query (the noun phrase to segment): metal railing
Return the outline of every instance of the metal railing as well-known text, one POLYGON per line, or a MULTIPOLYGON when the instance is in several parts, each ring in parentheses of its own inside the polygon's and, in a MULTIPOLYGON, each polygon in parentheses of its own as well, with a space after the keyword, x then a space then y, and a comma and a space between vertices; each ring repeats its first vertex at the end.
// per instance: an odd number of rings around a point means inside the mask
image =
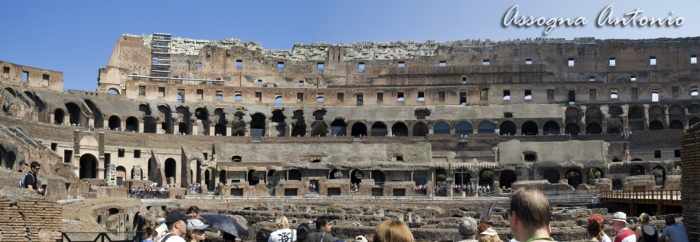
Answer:
POLYGON ((656 191, 653 190, 649 191, 602 191, 602 199, 621 199, 644 200, 656 200, 677 201, 681 201, 681 191, 675 190, 666 190, 656 191))
POLYGON ((56 241, 75 242, 141 242, 141 232, 135 231, 137 232, 61 232, 61 239, 56 241))

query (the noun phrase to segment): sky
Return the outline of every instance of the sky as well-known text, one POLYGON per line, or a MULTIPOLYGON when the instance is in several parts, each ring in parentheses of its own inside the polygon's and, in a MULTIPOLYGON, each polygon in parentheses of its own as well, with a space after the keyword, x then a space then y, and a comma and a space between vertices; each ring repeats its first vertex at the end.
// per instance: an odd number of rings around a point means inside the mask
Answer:
POLYGON ((557 38, 594 37, 600 39, 629 39, 695 37, 700 34, 700 1, 602 1, 592 0, 582 1, 540 0, 536 1, 492 0, 488 1, 416 0, 387 1, 375 0, 318 0, 194 1, 140 1, 133 0, 115 1, 27 1, 5 0, 0 9, 0 60, 38 68, 62 71, 64 75, 64 89, 96 91, 99 68, 105 67, 118 38, 125 33, 141 35, 157 32, 171 33, 173 37, 213 40, 229 38, 258 42, 266 49, 291 49, 294 44, 324 42, 331 44, 371 41, 413 40, 417 41, 436 40, 440 42, 469 39, 496 40, 535 38, 557 38), (582 16, 588 23, 577 26, 559 26, 544 34, 546 26, 518 27, 514 20, 504 27, 506 12, 517 5, 519 17, 569 18, 573 21, 582 16), (598 26, 598 19, 605 8, 612 5, 611 18, 626 18, 625 14, 638 10, 637 21, 643 17, 675 20, 673 27, 608 25, 598 26))

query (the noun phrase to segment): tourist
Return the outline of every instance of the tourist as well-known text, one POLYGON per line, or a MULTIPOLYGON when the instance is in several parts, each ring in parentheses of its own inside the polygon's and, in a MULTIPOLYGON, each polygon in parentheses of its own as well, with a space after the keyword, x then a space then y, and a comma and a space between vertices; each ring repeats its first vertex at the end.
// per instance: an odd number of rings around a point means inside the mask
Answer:
POLYGON ((376 227, 374 235, 373 242, 415 242, 414 238, 410 230, 406 224, 401 221, 391 219, 393 220, 388 220, 381 223, 376 227))
POLYGON ((290 242, 297 241, 297 233, 295 229, 290 229, 288 220, 286 216, 278 216, 275 220, 275 226, 278 230, 271 233, 268 239, 268 242, 290 242))
POLYGON ((154 239, 157 235, 155 229, 151 223, 147 223, 142 229, 142 241, 140 242, 154 242, 154 239))
POLYGON ((191 217, 184 214, 180 211, 176 210, 169 213, 166 218, 165 223, 169 231, 157 242, 184 242, 186 241, 181 237, 186 234, 187 230, 187 220, 191 219, 191 217))
POLYGON ((659 236, 657 231, 657 227, 649 224, 650 220, 649 214, 643 213, 639 216, 639 224, 640 224, 635 230, 635 236, 641 240, 645 242, 657 242, 659 236))
POLYGON ((301 223, 297 228, 297 241, 302 242, 306 240, 311 232, 311 230, 310 226, 306 223, 301 223))
POLYGON ((481 234, 487 230, 492 227, 491 225, 487 223, 482 220, 483 221, 480 221, 477 227, 477 230, 475 235, 475 239, 478 240, 483 236, 483 234, 481 234))
POLYGON ((488 228, 487 230, 479 234, 483 235, 479 238, 478 242, 502 242, 497 233, 493 228, 488 228))
POLYGON ((331 218, 326 216, 322 216, 317 218, 315 222, 316 230, 318 231, 308 234, 308 237, 303 242, 331 242, 335 241, 331 233, 332 226, 331 222, 331 218))
POLYGON ((551 229, 549 224, 551 218, 549 202, 540 190, 532 188, 527 188, 523 187, 515 191, 511 197, 509 222, 512 234, 516 240, 529 242, 540 241, 550 241, 554 240, 550 237, 551 229))
POLYGON ((354 242, 368 242, 368 240, 365 236, 359 235, 361 236, 356 236, 354 240, 354 242))
POLYGON ((458 241, 460 242, 476 242, 475 235, 477 231, 477 223, 475 219, 470 217, 462 217, 460 221, 459 220, 458 230, 461 240, 458 241))
POLYGON ((31 171, 27 173, 23 179, 25 188, 26 188, 38 194, 44 195, 44 190, 40 187, 38 185, 38 174, 41 168, 41 164, 35 161, 30 164, 30 167, 31 171))
MULTIPOLYGON (((604 220, 599 215, 595 215, 590 217, 586 228, 587 233, 586 234, 586 241, 595 242, 601 242, 605 241, 603 235, 605 235, 603 232, 603 222, 604 220)), ((608 240, 609 242, 609 237, 608 240)))
POLYGON ((208 225, 207 225, 202 222, 198 219, 190 219, 187 223, 187 231, 185 237, 185 241, 188 242, 196 242, 203 241, 206 239, 206 235, 204 229, 205 229, 210 226, 208 225))
POLYGON ((626 214, 622 212, 616 212, 613 216, 613 228, 617 233, 614 239, 614 242, 636 242, 637 240, 635 235, 633 231, 628 228, 627 229, 628 223, 626 220, 626 214))
POLYGON ((199 213, 200 213, 200 209, 196 206, 191 206, 187 209, 186 214, 191 217, 194 218, 198 217, 199 213))
POLYGON ((688 234, 683 224, 676 224, 675 220, 676 216, 674 215, 666 215, 665 220, 666 227, 663 231, 659 239, 659 241, 665 242, 667 239, 671 242, 689 242, 688 234))
POLYGON ((608 235, 604 233, 604 220, 602 216, 600 215, 592 215, 588 220, 588 226, 593 226, 590 224, 595 223, 600 225, 600 234, 598 235, 592 234, 592 236, 595 236, 598 240, 600 242, 612 242, 612 241, 608 235))

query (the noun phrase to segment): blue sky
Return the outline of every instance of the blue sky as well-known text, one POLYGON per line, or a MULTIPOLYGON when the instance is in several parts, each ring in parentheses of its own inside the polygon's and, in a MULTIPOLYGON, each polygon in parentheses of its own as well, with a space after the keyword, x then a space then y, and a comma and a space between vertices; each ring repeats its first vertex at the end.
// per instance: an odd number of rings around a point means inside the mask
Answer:
POLYGON ((486 39, 499 40, 546 37, 553 38, 595 37, 601 39, 624 39, 690 37, 698 36, 700 28, 700 1, 544 1, 505 0, 495 1, 419 1, 415 0, 389 1, 341 0, 285 1, 41 1, 3 1, 0 10, 0 60, 47 69, 63 71, 65 80, 64 89, 96 90, 98 69, 106 65, 117 39, 122 33, 149 34, 156 32, 169 32, 175 37, 216 40, 231 38, 260 42, 265 49, 290 49, 294 43, 313 43, 322 41, 333 44, 366 41, 414 40, 419 41, 433 40, 444 41, 468 39, 486 39), (637 17, 672 18, 683 17, 684 23, 679 27, 596 27, 598 15, 607 5, 613 5, 613 17, 622 17, 625 13, 640 9, 644 11, 637 17), (581 27, 558 27, 543 37, 544 27, 517 28, 513 26, 502 27, 505 11, 518 4, 520 15, 549 18, 556 17, 576 18, 585 17, 589 23, 581 27))

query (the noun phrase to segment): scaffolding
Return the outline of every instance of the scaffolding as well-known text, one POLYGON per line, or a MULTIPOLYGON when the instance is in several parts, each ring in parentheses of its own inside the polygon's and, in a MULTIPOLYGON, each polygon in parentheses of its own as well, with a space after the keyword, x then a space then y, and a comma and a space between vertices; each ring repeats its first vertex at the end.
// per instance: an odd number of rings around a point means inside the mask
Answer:
POLYGON ((150 76, 155 77, 170 77, 170 50, 171 34, 167 33, 154 33, 152 36, 151 47, 152 61, 151 72, 150 76))

